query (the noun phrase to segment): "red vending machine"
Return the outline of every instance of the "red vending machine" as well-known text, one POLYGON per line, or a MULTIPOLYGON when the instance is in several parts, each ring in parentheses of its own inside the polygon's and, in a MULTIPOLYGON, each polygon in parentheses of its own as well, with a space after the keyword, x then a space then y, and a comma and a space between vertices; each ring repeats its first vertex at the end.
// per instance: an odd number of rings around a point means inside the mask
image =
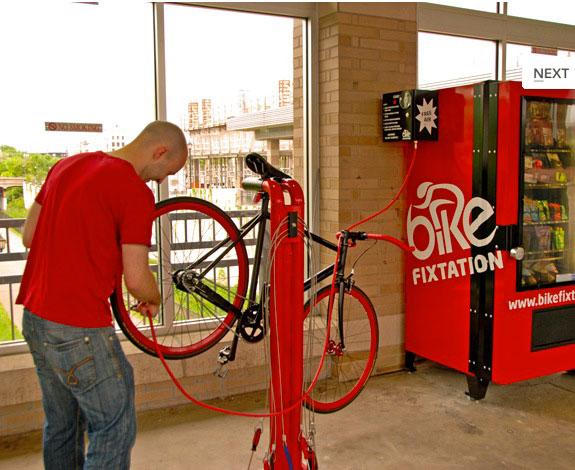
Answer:
MULTIPOLYGON (((469 397, 483 399, 490 382, 505 384, 563 371, 573 371, 575 365, 575 90, 524 90, 519 82, 490 82, 439 90, 431 107, 428 99, 414 110, 432 115, 433 125, 414 115, 412 126, 424 135, 431 126, 438 134, 436 141, 420 142, 415 163, 407 186, 407 239, 416 249, 406 260, 406 366, 411 369, 416 355, 460 371, 467 375, 469 397)), ((411 133, 402 131, 398 140, 409 140, 411 133)))

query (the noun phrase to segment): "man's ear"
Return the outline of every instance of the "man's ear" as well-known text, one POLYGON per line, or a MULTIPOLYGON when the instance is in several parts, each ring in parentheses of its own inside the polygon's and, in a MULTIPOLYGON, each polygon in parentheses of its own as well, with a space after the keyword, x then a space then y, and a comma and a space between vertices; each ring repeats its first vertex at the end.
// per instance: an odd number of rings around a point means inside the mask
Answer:
POLYGON ((158 145, 160 146, 155 147, 153 151, 152 158, 155 162, 156 161, 162 157, 162 156, 168 152, 168 148, 167 147, 163 145, 158 145))

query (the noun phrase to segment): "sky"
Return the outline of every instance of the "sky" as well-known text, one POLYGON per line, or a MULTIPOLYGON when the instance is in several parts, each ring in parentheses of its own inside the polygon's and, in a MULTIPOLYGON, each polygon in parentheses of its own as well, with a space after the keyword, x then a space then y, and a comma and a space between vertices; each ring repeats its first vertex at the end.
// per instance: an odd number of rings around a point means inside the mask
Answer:
MULTIPOLYGON (((10 145, 26 151, 74 152, 80 140, 96 142, 112 132, 131 138, 148 122, 154 119, 153 17, 151 4, 143 1, 105 1, 96 6, 62 1, 10 1, 0 3, 0 144, 10 145), (105 134, 46 132, 43 125, 48 121, 103 123, 105 134)), ((185 123, 188 101, 212 98, 215 107, 222 103, 237 104, 241 89, 251 98, 276 93, 278 79, 292 79, 292 37, 293 19, 165 4, 166 74, 168 119, 181 126, 185 123)), ((494 42, 423 34, 419 47, 419 84, 456 77, 490 73, 495 59, 494 42), (450 59, 463 47, 467 54, 457 54, 457 62, 450 59)), ((548 1, 543 9, 541 2, 511 0, 508 5, 509 13, 575 24, 575 8, 566 8, 570 1, 548 1)), ((439 3, 494 11, 495 2, 487 0, 444 0, 439 3)))
MULTIPOLYGON (((0 144, 31 152, 51 152, 72 151, 80 140, 98 141, 103 135, 90 133, 45 132, 46 121, 68 122, 103 123, 105 133, 115 130, 131 138, 155 116, 154 91, 153 18, 151 4, 143 2, 104 2, 98 6, 58 2, 43 2, 30 4, 26 2, 0 2, 0 144)), ((185 119, 188 101, 207 97, 217 101, 236 101, 241 89, 255 95, 274 93, 279 79, 292 79, 292 43, 293 19, 171 5, 165 5, 167 99, 168 119, 180 125, 185 119)))

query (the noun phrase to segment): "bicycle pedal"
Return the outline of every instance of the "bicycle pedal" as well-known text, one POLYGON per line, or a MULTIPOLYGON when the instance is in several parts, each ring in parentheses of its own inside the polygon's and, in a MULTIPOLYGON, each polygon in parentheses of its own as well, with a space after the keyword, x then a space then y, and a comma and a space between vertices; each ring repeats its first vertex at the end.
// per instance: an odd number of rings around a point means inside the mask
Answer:
POLYGON ((230 346, 226 346, 226 347, 219 351, 217 360, 221 367, 222 366, 223 366, 229 362, 231 354, 231 348, 230 346))
POLYGON ((226 366, 225 368, 225 364, 221 364, 214 370, 213 375, 219 378, 225 378, 229 371, 229 370, 226 366))

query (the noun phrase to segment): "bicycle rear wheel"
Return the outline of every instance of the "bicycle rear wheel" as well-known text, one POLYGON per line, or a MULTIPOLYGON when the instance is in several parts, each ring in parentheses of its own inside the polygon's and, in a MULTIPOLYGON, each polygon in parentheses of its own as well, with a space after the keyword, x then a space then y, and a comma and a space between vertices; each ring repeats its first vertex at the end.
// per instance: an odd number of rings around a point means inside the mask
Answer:
MULTIPOLYGON (((193 356, 207 350, 221 340, 231 328, 235 320, 235 314, 220 309, 196 294, 183 292, 175 287, 172 276, 175 271, 186 268, 204 274, 203 283, 216 291, 236 307, 241 308, 246 294, 249 271, 247 254, 245 245, 239 237, 239 231, 230 217, 215 205, 204 200, 188 197, 177 197, 158 202, 154 215, 153 238, 149 258, 150 268, 156 277, 162 296, 161 312, 154 321, 160 350, 167 359, 179 359, 193 356), (214 248, 217 243, 228 238, 233 245, 218 263, 207 271, 208 265, 220 255, 226 247, 214 248)), ((138 313, 130 311, 130 306, 137 302, 126 291, 123 281, 116 289, 110 300, 115 317, 124 334, 139 348, 148 354, 157 355, 147 320, 138 313)))
MULTIPOLYGON (((372 372, 377 356, 379 336, 377 317, 371 301, 363 291, 354 286, 350 291, 345 291, 343 314, 344 350, 341 346, 340 329, 337 310, 338 291, 335 295, 333 312, 330 329, 329 345, 318 380, 304 401, 305 407, 318 413, 329 413, 337 411, 351 403, 361 392, 372 372)), ((307 376, 306 381, 308 385, 315 375, 318 368, 325 341, 328 308, 331 286, 326 286, 319 291, 315 297, 313 310, 309 300, 305 306, 305 333, 310 338, 306 347, 307 376)))

